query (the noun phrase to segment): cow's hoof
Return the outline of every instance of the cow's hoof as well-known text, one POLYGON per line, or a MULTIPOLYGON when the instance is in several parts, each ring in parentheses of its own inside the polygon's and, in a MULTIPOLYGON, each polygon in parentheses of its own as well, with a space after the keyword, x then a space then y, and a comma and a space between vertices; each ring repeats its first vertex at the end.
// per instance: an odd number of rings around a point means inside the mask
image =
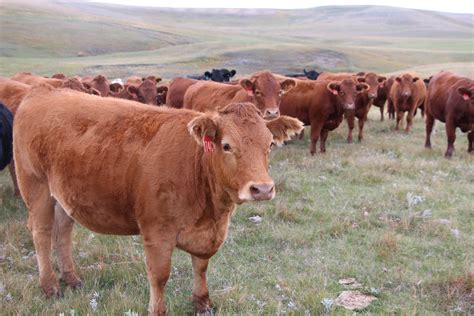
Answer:
POLYGON ((42 289, 44 293, 47 298, 59 298, 63 297, 63 294, 59 284, 54 284, 56 285, 48 286, 42 286, 42 289))
POLYGON ((193 304, 196 315, 205 316, 213 316, 214 312, 212 307, 213 305, 211 301, 208 296, 206 297, 201 297, 193 296, 193 304))
POLYGON ((80 278, 79 279, 75 273, 66 273, 62 275, 61 280, 65 282, 67 285, 73 289, 77 289, 82 288, 84 284, 83 283, 80 278))

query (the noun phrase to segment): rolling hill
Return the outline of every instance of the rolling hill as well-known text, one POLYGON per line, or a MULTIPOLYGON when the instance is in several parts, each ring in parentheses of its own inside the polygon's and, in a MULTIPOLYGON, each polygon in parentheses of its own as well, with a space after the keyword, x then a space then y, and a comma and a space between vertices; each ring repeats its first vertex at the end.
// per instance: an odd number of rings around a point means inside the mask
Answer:
POLYGON ((121 6, 80 1, 20 1, 4 0, 0 5, 0 74, 7 76, 24 70, 46 75, 59 71, 71 74, 90 74, 104 72, 110 76, 127 76, 133 74, 157 73, 165 78, 199 72, 208 68, 225 66, 237 69, 240 74, 247 74, 266 67, 276 72, 299 71, 304 67, 322 70, 342 70, 355 71, 371 69, 380 72, 393 72, 402 69, 421 69, 426 72, 441 70, 454 64, 464 73, 474 75, 474 16, 466 14, 447 14, 436 12, 376 6, 334 6, 300 10, 202 9, 170 9, 121 6))

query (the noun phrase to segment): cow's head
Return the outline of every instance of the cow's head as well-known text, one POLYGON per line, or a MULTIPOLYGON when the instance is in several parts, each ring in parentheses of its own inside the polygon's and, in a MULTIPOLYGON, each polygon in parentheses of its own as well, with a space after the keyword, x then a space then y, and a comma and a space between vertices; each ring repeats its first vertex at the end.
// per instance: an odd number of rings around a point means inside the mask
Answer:
POLYGON ((89 92, 89 88, 88 90, 79 79, 75 78, 69 78, 65 80, 64 80, 62 84, 62 87, 78 91, 85 92, 89 92))
POLYGON ((433 76, 431 76, 428 78, 423 79, 424 83, 425 83, 426 88, 428 88, 430 80, 431 80, 433 76))
POLYGON ((315 70, 306 71, 306 69, 304 69, 304 73, 307 78, 311 80, 316 80, 318 77, 320 73, 315 70))
POLYGON ((296 81, 292 79, 285 79, 279 82, 269 71, 263 71, 255 74, 249 79, 241 79, 239 82, 258 109, 262 112, 265 119, 272 119, 279 116, 279 108, 282 96, 296 86, 296 81))
POLYGON ((157 83, 158 83, 163 80, 161 79, 163 78, 155 76, 151 75, 152 76, 142 77, 142 81, 146 81, 144 80, 148 79, 157 83))
POLYGON ((157 95, 156 99, 157 101, 157 105, 162 105, 166 104, 166 100, 168 89, 168 87, 166 86, 159 86, 161 87, 157 87, 157 95))
POLYGON ((211 80, 217 82, 229 82, 231 77, 232 77, 236 74, 236 70, 229 70, 224 68, 222 69, 212 69, 212 71, 207 71, 203 74, 206 80, 211 80))
POLYGON ((218 188, 226 192, 233 202, 239 204, 245 201, 260 200, 271 200, 275 195, 275 185, 268 173, 269 156, 273 144, 281 144, 286 140, 303 129, 303 123, 296 119, 286 116, 282 116, 270 121, 265 121, 260 112, 252 103, 233 103, 221 108, 216 112, 210 112, 204 113, 193 119, 188 125, 189 132, 203 149, 208 160, 218 188))
POLYGON ((407 73, 400 76, 395 77, 395 81, 399 84, 401 96, 404 98, 408 98, 411 97, 415 84, 419 79, 418 77, 414 77, 407 73))
POLYGON ((54 74, 51 78, 63 80, 67 79, 66 78, 66 76, 62 73, 58 73, 54 74))
POLYGON ((364 72, 362 76, 356 75, 357 81, 357 82, 362 83, 366 83, 369 87, 367 91, 368 96, 371 100, 377 98, 379 88, 383 88, 385 83, 386 79, 385 77, 376 75, 375 73, 369 72, 370 73, 365 73, 364 72))
POLYGON ((327 88, 332 94, 336 96, 338 103, 342 105, 345 110, 355 110, 355 100, 358 94, 363 92, 369 89, 369 86, 365 83, 356 83, 351 79, 345 79, 341 81, 333 81, 328 83, 327 88))
POLYGON ((93 88, 99 92, 101 96, 106 97, 110 94, 110 87, 107 78, 103 75, 98 75, 93 78, 93 79, 90 84, 88 83, 84 83, 84 85, 87 89, 92 90, 92 88, 93 88))
POLYGON ((137 100, 142 103, 153 105, 157 105, 157 92, 156 81, 149 79, 145 79, 138 87, 133 85, 128 86, 127 91, 137 100))

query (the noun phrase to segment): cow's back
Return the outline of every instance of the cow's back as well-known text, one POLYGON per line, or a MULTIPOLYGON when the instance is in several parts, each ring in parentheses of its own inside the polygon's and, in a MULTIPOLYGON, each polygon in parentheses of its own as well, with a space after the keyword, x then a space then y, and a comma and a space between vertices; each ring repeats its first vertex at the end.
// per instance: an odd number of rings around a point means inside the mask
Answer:
POLYGON ((17 81, 11 80, 2 80, 0 83, 0 101, 14 114, 15 114, 21 102, 31 88, 31 86, 17 81))
POLYGON ((345 79, 355 78, 355 75, 352 73, 337 73, 327 72, 323 72, 318 76, 317 80, 328 80, 341 81, 345 79))
POLYGON ((178 77, 178 78, 173 79, 169 85, 168 91, 166 97, 166 105, 176 108, 182 108, 184 101, 184 96, 188 88, 193 85, 199 81, 194 79, 178 77))
POLYGON ((243 102, 248 101, 246 93, 240 85, 232 85, 208 81, 201 81, 189 87, 185 93, 183 106, 185 108, 203 112, 217 109, 218 107, 226 105, 233 102, 243 102))

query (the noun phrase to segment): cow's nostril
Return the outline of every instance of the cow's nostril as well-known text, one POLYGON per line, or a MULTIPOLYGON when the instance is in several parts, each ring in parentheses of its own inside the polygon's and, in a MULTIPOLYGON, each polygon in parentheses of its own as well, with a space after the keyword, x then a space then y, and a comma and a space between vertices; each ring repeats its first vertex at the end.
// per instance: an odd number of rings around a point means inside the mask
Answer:
POLYGON ((260 192, 259 188, 256 187, 252 185, 250 188, 250 191, 252 195, 256 195, 260 193, 260 192))

